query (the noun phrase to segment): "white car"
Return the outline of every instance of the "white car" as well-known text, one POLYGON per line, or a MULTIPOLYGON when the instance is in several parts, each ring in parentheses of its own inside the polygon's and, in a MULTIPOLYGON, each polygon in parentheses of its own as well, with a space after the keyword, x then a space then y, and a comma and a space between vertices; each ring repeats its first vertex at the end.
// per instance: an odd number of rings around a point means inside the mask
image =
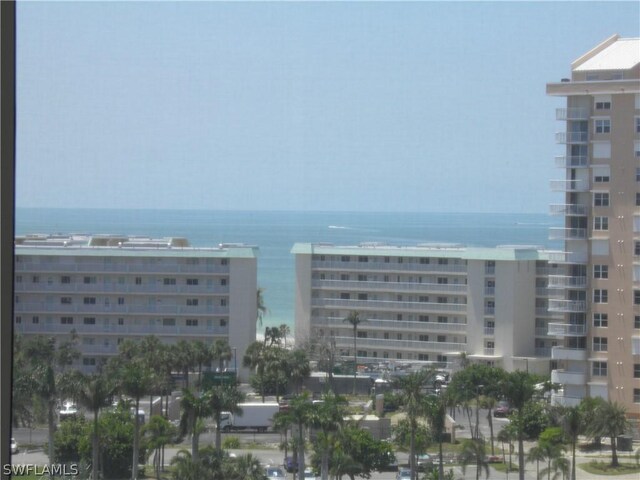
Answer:
POLYGON ((304 480, 317 480, 319 479, 311 468, 305 468, 304 475, 304 480))
POLYGON ((286 478, 284 471, 281 468, 277 467, 267 466, 265 469, 265 474, 268 479, 282 479, 282 480, 286 478))
POLYGON ((396 480, 411 480, 411 471, 408 469, 404 469, 404 468, 399 470, 396 476, 396 480))
POLYGON ((15 439, 13 438, 11 438, 10 446, 10 450, 12 454, 17 454, 19 450, 18 447, 18 445, 15 439))

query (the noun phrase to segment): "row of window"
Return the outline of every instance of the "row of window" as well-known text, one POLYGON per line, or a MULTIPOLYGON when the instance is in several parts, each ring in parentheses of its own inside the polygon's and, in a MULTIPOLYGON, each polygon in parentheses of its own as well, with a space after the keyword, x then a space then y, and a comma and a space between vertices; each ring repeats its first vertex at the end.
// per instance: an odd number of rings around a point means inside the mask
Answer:
MULTIPOLYGON (((593 303, 608 303, 608 289, 593 289, 593 303)), ((640 290, 633 290, 633 301, 634 305, 640 305, 640 290)))
MULTIPOLYGON (((594 118, 594 133, 598 134, 607 133, 611 133, 611 122, 610 118, 594 118)), ((635 132, 640 134, 640 117, 635 117, 634 123, 635 132)))
POLYGON ((417 258, 405 257, 391 257, 387 256, 383 257, 356 256, 344 255, 340 256, 314 255, 312 260, 321 262, 328 261, 352 262, 365 263, 396 263, 400 264, 407 263, 427 264, 450 265, 465 265, 466 261, 461 259, 439 258, 433 258, 423 257, 417 258), (390 261, 393 258, 394 262, 390 261))
MULTIPOLYGON (((59 324, 62 325, 77 325, 81 324, 86 325, 96 325, 96 317, 83 317, 81 320, 73 317, 64 316, 60 317, 59 324)), ((176 318, 162 318, 162 326, 171 327, 176 326, 176 318)), ((200 319, 191 319, 187 318, 184 322, 185 326, 196 327, 200 324, 200 319)), ((40 316, 31 316, 31 324, 40 324, 40 316)), ((228 323, 226 319, 218 319, 220 327, 225 327, 228 323)), ((124 318, 118 318, 116 324, 120 326, 126 325, 124 318)), ((17 316, 15 320, 15 324, 22 324, 23 320, 21 316, 17 316)))
MULTIPOLYGON (((97 297, 83 297, 81 302, 85 305, 96 305, 98 301, 97 297)), ((199 298, 187 298, 185 301, 186 306, 198 306, 201 304, 199 298)), ((73 297, 69 296, 62 296, 60 299, 60 304, 65 305, 69 305, 73 304, 73 297)), ((227 298, 221 298, 218 302, 218 306, 227 306, 227 298)), ((117 297, 117 305, 124 305, 126 302, 124 297, 117 297)), ((104 297, 104 305, 108 307, 111 303, 110 297, 104 297)), ((15 296, 15 304, 21 304, 21 296, 15 296)), ((210 300, 208 300, 208 305, 210 305, 210 300)))
MULTIPOLYGON (((607 192, 595 192, 593 198, 593 207, 610 207, 610 194, 607 192)), ((636 192, 635 197, 635 205, 640 207, 640 192, 636 192)))

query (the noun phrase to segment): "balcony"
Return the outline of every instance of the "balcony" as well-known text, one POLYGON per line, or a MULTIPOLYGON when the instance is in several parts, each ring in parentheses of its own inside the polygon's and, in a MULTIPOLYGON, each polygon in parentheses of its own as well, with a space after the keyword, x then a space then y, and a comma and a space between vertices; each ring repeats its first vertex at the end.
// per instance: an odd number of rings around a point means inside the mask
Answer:
POLYGON ((536 347, 535 350, 535 356, 538 357, 546 358, 550 358, 551 352, 551 348, 547 347, 536 347))
POLYGON ((484 292, 485 296, 495 296, 495 287, 485 287, 484 292))
POLYGON ((223 295, 229 293, 229 286, 193 285, 166 285, 150 284, 144 285, 109 283, 110 284, 100 283, 87 284, 81 283, 71 283, 67 284, 57 283, 48 284, 43 282, 37 283, 23 283, 15 283, 15 292, 53 293, 70 294, 75 293, 79 294, 94 293, 109 294, 107 293, 120 294, 162 295, 187 294, 200 294, 223 295))
POLYGON ((564 337, 568 336, 573 337, 586 335, 586 326, 584 325, 569 324, 563 323, 550 323, 548 326, 548 336, 564 337))
POLYGON ((404 310, 422 312, 466 312, 467 304, 426 302, 409 302, 397 301, 344 299, 330 298, 316 298, 312 300, 312 307, 338 308, 343 307, 352 308, 358 310, 386 310, 397 311, 404 310))
POLYGON ((214 314, 219 315, 228 315, 229 311, 229 307, 206 306, 187 306, 165 305, 118 305, 112 304, 108 305, 92 304, 60 304, 40 302, 41 303, 19 303, 14 306, 14 311, 21 313, 38 313, 69 314, 73 313, 82 314, 102 314, 106 315, 113 314, 118 314, 135 313, 143 315, 152 314, 167 314, 200 315, 214 314))
POLYGON ((586 252, 550 252, 549 255, 549 261, 554 263, 569 264, 586 264, 588 261, 588 256, 586 252))
POLYGON ((551 180, 550 187, 553 192, 587 192, 589 189, 588 182, 584 180, 551 180))
POLYGON ((38 324, 26 323, 15 324, 15 332, 26 334, 60 335, 69 334, 72 330, 81 335, 116 335, 120 336, 133 335, 155 335, 159 336, 170 335, 200 336, 223 335, 228 335, 228 327, 210 326, 178 326, 148 325, 117 325, 111 324, 107 325, 101 324, 88 325, 80 324, 65 325, 41 323, 38 324))
POLYGON ((565 360, 582 361, 586 361, 587 357, 587 353, 585 349, 581 349, 562 347, 552 347, 551 352, 551 360, 565 360))
POLYGON ((16 262, 15 267, 15 272, 50 272, 71 273, 75 272, 82 273, 133 273, 141 275, 154 273, 159 274, 186 273, 184 274, 213 273, 227 274, 231 271, 229 265, 201 264, 194 265, 180 264, 157 264, 121 263, 123 264, 115 263, 110 264, 104 263, 45 263, 23 262, 16 262))
MULTIPOLYGON (((366 318, 360 328, 373 329, 379 329, 389 331, 401 330, 404 331, 410 331, 418 333, 427 333, 432 332, 437 333, 441 332, 446 333, 446 332, 453 333, 465 332, 467 325, 464 323, 451 323, 429 322, 395 320, 373 319, 366 318)), ((344 317, 319 317, 313 316, 311 322, 313 327, 326 326, 340 328, 353 328, 345 321, 344 317)))
POLYGON ((549 288, 564 289, 570 288, 573 289, 580 288, 578 289, 583 289, 587 287, 587 278, 584 276, 575 276, 553 275, 548 276, 549 284, 549 288))
POLYGON ((317 261, 312 261, 312 269, 334 270, 347 271, 378 272, 382 271, 389 272, 411 272, 422 273, 426 272, 460 274, 466 273, 467 269, 467 264, 449 264, 429 263, 425 264, 416 262, 393 263, 377 262, 360 262, 324 261, 321 260, 317 261))
POLYGON ((493 336, 495 333, 495 327, 484 327, 484 335, 489 336, 493 336))
POLYGON ((586 374, 582 372, 562 370, 552 370, 551 375, 551 383, 558 383, 564 385, 584 385, 586 382, 586 374))
POLYGON ((553 299, 549 299, 549 305, 548 310, 551 312, 574 313, 582 313, 586 312, 586 301, 582 300, 575 300, 553 299))
POLYGON ((467 285, 463 284, 422 283, 414 282, 391 282, 369 281, 326 280, 314 279, 312 282, 312 288, 319 288, 339 290, 375 291, 390 292, 412 292, 435 293, 460 293, 464 294, 467 290, 467 285))
POLYGON ((575 120, 589 120, 589 109, 580 107, 571 107, 567 108, 556 108, 556 120, 560 121, 575 120))
POLYGON ((485 306, 484 309, 484 314, 487 315, 495 315, 495 307, 487 306, 485 306))
POLYGON ((588 141, 588 132, 556 132, 556 144, 586 144, 588 141))
POLYGON ((549 240, 581 240, 587 238, 587 228, 572 228, 554 227, 550 227, 549 240))
POLYGON ((551 405, 558 405, 566 407, 571 407, 578 406, 582 400, 582 397, 572 397, 566 396, 562 393, 558 392, 551 392, 551 405))
POLYGON ((587 211, 587 205, 571 204, 551 204, 550 207, 550 215, 558 216, 586 216, 588 212, 587 211))
MULTIPOLYGON (((392 350, 399 349, 405 349, 414 350, 422 352, 428 351, 441 352, 455 352, 466 351, 467 347, 467 343, 439 342, 435 342, 411 340, 381 339, 377 338, 357 338, 357 348, 366 347, 375 347, 392 350)), ((353 348, 353 336, 335 336, 336 345, 343 348, 353 348)))
POLYGON ((561 168, 584 168, 588 167, 588 157, 585 155, 573 155, 567 156, 565 155, 555 156, 555 166, 561 168))

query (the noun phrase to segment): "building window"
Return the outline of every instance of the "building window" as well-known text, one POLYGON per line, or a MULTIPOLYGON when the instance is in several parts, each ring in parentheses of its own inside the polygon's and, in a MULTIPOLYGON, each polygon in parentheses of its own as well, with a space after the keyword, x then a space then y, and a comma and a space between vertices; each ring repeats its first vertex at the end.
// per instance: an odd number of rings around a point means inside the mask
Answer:
POLYGON ((607 362, 599 361, 595 361, 597 362, 593 362, 592 371, 592 375, 595 376, 607 376, 607 362))
POLYGON ((430 262, 430 258, 420 258, 419 262, 421 263, 419 264, 429 264, 430 262))
POLYGON ((357 334, 357 338, 368 338, 368 332, 364 331, 358 331, 357 334))
POLYGON ((176 279, 174 278, 164 278, 163 281, 163 285, 176 285, 176 279))
POLYGON ((438 335, 437 338, 437 342, 444 343, 442 342, 446 342, 446 335, 438 335))
POLYGON ((429 359, 429 355, 427 354, 418 354, 418 360, 421 361, 428 361, 429 359))
POLYGON ((437 303, 441 304, 448 303, 447 297, 443 297, 439 296, 438 298, 437 296, 437 303))
POLYGON ((604 216, 598 216, 594 217, 594 230, 599 231, 604 231, 608 230, 608 217, 604 216))
POLYGON ((422 322, 429 322, 429 316, 427 315, 419 315, 419 321, 422 322))
POLYGON ((634 388, 633 391, 633 402, 636 403, 640 403, 640 388, 634 388))
POLYGON ((135 284, 137 285, 141 285, 142 283, 142 277, 135 277, 135 284))
POLYGON ((608 341, 607 337, 594 337, 593 340, 593 351, 598 352, 606 352, 608 349, 608 341))
POLYGON ((220 306, 224 306, 223 307, 227 305, 227 299, 223 298, 221 299, 220 300, 220 306))
POLYGON ((118 318, 118 325, 122 326, 123 324, 124 326, 124 319, 122 318, 118 318))
POLYGON ((597 183, 606 183, 610 181, 610 176, 608 175, 595 175, 594 178, 594 182, 597 183))
POLYGON ((86 317, 83 319, 83 323, 86 325, 95 325, 96 321, 97 320, 93 317, 86 317))
POLYGON ((83 365, 86 366, 95 366, 96 364, 96 359, 93 357, 83 357, 83 365))
POLYGON ((634 329, 640 329, 640 315, 636 315, 635 317, 634 315, 634 329))
POLYGON ((348 256, 341 256, 341 262, 350 262, 350 257, 348 256))
POLYGON ((35 275, 33 276, 32 277, 32 283, 39 283, 39 276, 35 275))
POLYGON ((83 279, 83 283, 86 284, 95 284, 96 282, 96 277, 86 276, 83 279))
POLYGON ((609 205, 609 193, 603 192, 596 192, 598 193, 594 193, 593 203, 595 207, 608 207, 609 205))
POLYGON ((437 320, 439 324, 440 323, 448 323, 448 317, 444 316, 438 316, 437 320))
POLYGON ((593 294, 593 302, 596 303, 608 303, 608 290, 606 289, 594 289, 593 294))
POLYGON ((226 286, 227 284, 227 280, 226 278, 222 278, 221 280, 220 278, 220 285, 222 286, 226 286))
POLYGON ((61 276, 61 284, 70 284, 71 282, 71 277, 69 276, 61 276))
POLYGON ((429 340, 429 336, 427 335, 422 334, 420 335, 419 336, 419 341, 426 342, 430 341, 429 340))
POLYGON ((196 278, 187 278, 186 283, 187 285, 196 286, 199 284, 199 280, 196 278))
POLYGON ((634 378, 640 378, 640 365, 639 363, 635 363, 637 364, 634 364, 634 378))
POLYGON ((636 133, 640 133, 640 117, 635 117, 635 131, 636 133))
POLYGON ((594 313, 593 316, 593 326, 596 327, 604 328, 608 327, 608 314, 604 313, 594 313))
POLYGON ((197 306, 198 304, 198 299, 196 298, 190 298, 186 300, 186 305, 189 306, 197 306))
POLYGON ((358 300, 365 301, 368 299, 368 295, 365 293, 359 293, 358 296, 358 300))
POLYGON ((611 129, 610 119, 596 119, 594 123, 595 123, 595 133, 610 133, 611 129))
POLYGON ((634 290, 634 305, 640 305, 640 290, 634 290))
POLYGON ((32 324, 39 324, 39 317, 37 316, 33 316, 32 319, 32 324))
POLYGON ((636 168, 636 181, 639 182, 640 182, 640 168, 636 168))
POLYGON ((634 256, 640 256, 640 241, 635 241, 634 244, 634 256))
POLYGON ((606 265, 594 265, 593 270, 593 274, 594 278, 601 279, 607 279, 608 277, 608 266, 606 265))
POLYGON ((611 102, 609 101, 597 101, 599 102, 595 102, 595 109, 598 110, 610 110, 611 108, 611 102))
POLYGON ((439 258, 438 260, 438 264, 441 265, 447 265, 448 263, 448 259, 446 258, 439 258))
POLYGON ((186 319, 185 324, 190 327, 197 327, 198 325, 198 319, 186 319))
POLYGON ((125 303, 125 298, 123 297, 118 297, 117 301, 118 305, 124 305, 125 303))
POLYGON ((358 262, 363 263, 367 263, 368 261, 368 257, 366 256, 359 256, 358 258, 358 262))
POLYGON ((227 320, 225 319, 220 319, 219 323, 220 327, 226 327, 227 325, 227 320))
POLYGON ((73 317, 61 317, 61 319, 60 323, 64 325, 69 325, 73 324, 73 317))
POLYGON ((163 326, 167 327, 171 327, 175 326, 175 318, 163 318, 163 326))
POLYGON ((96 303, 96 298, 94 297, 84 297, 83 302, 86 305, 95 305, 96 303))
POLYGON ((60 303, 63 304, 72 304, 72 298, 70 297, 61 297, 60 299, 60 303))

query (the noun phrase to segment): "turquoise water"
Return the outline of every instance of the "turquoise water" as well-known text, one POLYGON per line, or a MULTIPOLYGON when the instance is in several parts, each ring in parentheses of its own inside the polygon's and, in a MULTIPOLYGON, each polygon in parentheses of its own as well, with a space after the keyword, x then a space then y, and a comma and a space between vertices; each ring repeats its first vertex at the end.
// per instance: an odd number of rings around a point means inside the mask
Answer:
POLYGON ((560 243, 548 241, 548 227, 561 225, 561 219, 543 214, 511 214, 423 213, 323 212, 216 211, 70 209, 35 209, 19 208, 16 212, 16 233, 115 233, 154 236, 179 236, 188 238, 193 246, 214 246, 220 243, 240 242, 257 245, 260 251, 258 262, 258 285, 264 288, 265 302, 270 311, 264 320, 265 327, 285 323, 293 327, 294 305, 294 260, 289 251, 295 242, 331 242, 337 245, 352 245, 364 242, 383 242, 394 245, 411 245, 430 242, 461 243, 466 245, 491 247, 502 244, 523 244, 560 249, 560 243))

